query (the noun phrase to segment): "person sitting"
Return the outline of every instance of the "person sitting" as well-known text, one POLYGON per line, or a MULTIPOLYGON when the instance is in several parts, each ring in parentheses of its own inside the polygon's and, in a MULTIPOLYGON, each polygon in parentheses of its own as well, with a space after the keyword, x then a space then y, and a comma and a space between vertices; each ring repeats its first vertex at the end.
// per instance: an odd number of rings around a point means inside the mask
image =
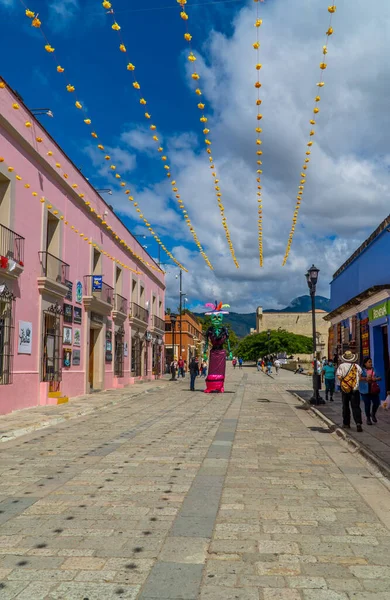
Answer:
POLYGON ((300 364, 298 364, 297 368, 294 372, 294 374, 301 374, 305 371, 304 370, 300 364))

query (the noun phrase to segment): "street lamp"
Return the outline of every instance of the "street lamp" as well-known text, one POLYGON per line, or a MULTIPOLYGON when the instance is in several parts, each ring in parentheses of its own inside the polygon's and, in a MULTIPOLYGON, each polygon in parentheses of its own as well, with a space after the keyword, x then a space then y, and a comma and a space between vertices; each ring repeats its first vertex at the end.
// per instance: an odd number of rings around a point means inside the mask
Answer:
POLYGON ((46 108, 38 108, 34 109, 30 109, 30 112, 35 116, 39 116, 46 115, 52 118, 54 117, 54 115, 52 111, 50 109, 46 108))
POLYGON ((313 405, 325 404, 325 401, 322 400, 319 394, 319 376, 317 366, 317 346, 316 323, 315 301, 316 287, 318 279, 319 269, 314 266, 314 263, 306 274, 306 278, 311 298, 312 322, 313 348, 313 395, 310 400, 310 404, 313 405))
MULTIPOLYGON (((170 317, 172 328, 172 332, 173 352, 173 362, 175 358, 175 330, 177 318, 177 314, 171 313, 170 317)), ((171 370, 171 379, 172 381, 176 381, 176 371, 174 365, 171 370)))
POLYGON ((103 188, 99 189, 96 189, 96 192, 100 193, 98 194, 107 193, 108 195, 112 195, 112 190, 109 188, 103 188))
POLYGON ((267 332, 268 342, 268 354, 270 358, 270 343, 271 331, 269 328, 267 332))

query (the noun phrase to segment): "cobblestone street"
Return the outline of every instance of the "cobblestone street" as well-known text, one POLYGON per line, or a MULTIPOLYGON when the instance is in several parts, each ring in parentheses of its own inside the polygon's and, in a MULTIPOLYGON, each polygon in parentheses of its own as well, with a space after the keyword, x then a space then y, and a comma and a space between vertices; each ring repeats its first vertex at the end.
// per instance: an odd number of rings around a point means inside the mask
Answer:
MULTIPOLYGON (((390 484, 363 459, 353 455, 342 441, 310 413, 289 393, 295 377, 286 371, 272 379, 250 367, 234 370, 228 365, 226 393, 222 396, 188 391, 188 378, 175 383, 159 382, 134 396, 130 389, 109 393, 110 402, 102 409, 71 415, 72 401, 66 409, 68 417, 54 425, 39 427, 34 410, 12 415, 12 424, 16 429, 19 416, 27 432, 29 419, 35 422, 35 430, 0 444, 0 600, 111 600, 116 598, 155 600, 390 600, 390 484)), ((11 417, 1 417, 0 428, 5 437, 11 417)), ((61 414, 62 407, 52 407, 50 415, 61 414)), ((311 383, 299 381, 300 389, 311 383)), ((203 390, 203 379, 195 384, 203 390)))

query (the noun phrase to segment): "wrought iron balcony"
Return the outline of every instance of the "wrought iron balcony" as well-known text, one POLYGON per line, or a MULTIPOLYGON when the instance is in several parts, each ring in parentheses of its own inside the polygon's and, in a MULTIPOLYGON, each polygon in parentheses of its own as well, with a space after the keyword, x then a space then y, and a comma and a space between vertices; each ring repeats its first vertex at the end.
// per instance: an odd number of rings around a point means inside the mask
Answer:
POLYGON ((145 324, 147 324, 148 323, 149 315, 148 311, 144 308, 133 302, 130 305, 130 317, 131 319, 135 319, 145 324))
POLYGON ((116 293, 114 296, 114 307, 112 316, 113 316, 114 321, 119 322, 123 322, 127 318, 128 310, 128 300, 119 294, 116 293))
POLYGON ((105 315, 109 315, 113 308, 114 288, 103 281, 97 284, 95 275, 86 275, 84 278, 84 294, 83 301, 86 309, 105 315))
POLYGON ((68 290, 66 283, 69 277, 69 265, 55 256, 47 252, 39 252, 39 258, 41 266, 41 277, 38 278, 38 287, 40 292, 50 292, 62 298, 65 297, 68 290))
POLYGON ((2 274, 10 277, 11 278, 16 278, 23 272, 24 266, 24 247, 25 239, 5 226, 0 224, 0 258, 1 262, 0 266, 2 274))
POLYGON ((154 315, 153 318, 153 324, 154 328, 160 330, 158 331, 164 332, 165 330, 165 321, 156 315, 154 315))

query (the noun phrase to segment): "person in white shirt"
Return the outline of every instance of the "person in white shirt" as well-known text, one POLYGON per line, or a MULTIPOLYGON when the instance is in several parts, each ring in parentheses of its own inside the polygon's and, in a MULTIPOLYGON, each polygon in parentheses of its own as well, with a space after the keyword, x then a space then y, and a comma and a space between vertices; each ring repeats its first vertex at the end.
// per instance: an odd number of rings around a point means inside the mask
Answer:
POLYGON ((281 365, 280 361, 277 359, 274 361, 274 365, 276 370, 276 375, 277 373, 278 375, 279 369, 281 365))
POLYGON ((342 397, 343 423, 343 429, 350 429, 351 410, 352 408, 352 414, 357 427, 357 432, 362 432, 362 415, 360 405, 359 383, 362 372, 361 367, 356 364, 357 356, 350 351, 346 351, 342 356, 342 361, 336 372, 337 377, 340 382, 342 397))

